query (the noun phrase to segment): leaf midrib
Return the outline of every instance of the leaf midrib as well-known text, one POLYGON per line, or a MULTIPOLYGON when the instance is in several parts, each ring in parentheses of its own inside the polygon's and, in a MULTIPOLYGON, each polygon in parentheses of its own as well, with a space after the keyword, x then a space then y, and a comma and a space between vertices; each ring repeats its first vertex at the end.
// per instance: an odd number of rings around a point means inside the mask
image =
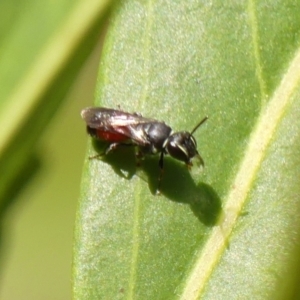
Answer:
POLYGON ((255 64, 256 75, 258 82, 260 90, 260 96, 262 107, 263 107, 267 99, 266 88, 266 84, 264 79, 261 61, 261 59, 259 47, 260 43, 258 31, 258 27, 256 15, 255 5, 253 0, 250 0, 248 4, 249 19, 251 31, 253 49, 255 64))

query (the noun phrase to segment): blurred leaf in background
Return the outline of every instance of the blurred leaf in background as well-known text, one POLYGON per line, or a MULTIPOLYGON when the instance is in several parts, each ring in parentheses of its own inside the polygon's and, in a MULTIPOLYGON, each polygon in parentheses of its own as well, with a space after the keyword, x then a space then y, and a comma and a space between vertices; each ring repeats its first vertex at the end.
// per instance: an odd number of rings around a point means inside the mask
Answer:
POLYGON ((78 79, 76 90, 67 97, 68 92, 91 53, 101 39, 109 12, 114 1, 37 1, 33 0, 21 1, 1 1, 0 6, 0 129, 0 190, 1 236, 1 275, 0 299, 65 299, 70 297, 71 244, 74 213, 78 192, 79 174, 81 170, 85 131, 79 116, 80 109, 92 101, 96 70, 100 52, 98 48, 85 71, 89 73, 78 79), (45 131, 46 126, 62 104, 68 99, 68 103, 55 119, 54 123, 45 131))
MULTIPOLYGON (((96 104, 109 107, 119 107, 130 112, 135 112, 164 121, 176 130, 191 130, 203 116, 208 115, 209 121, 195 133, 199 149, 207 165, 203 173, 189 173, 181 163, 166 157, 161 197, 154 196, 158 173, 158 157, 147 157, 140 170, 136 170, 134 154, 130 149, 121 149, 102 160, 86 160, 82 183, 81 199, 77 217, 74 265, 74 299, 295 299, 298 294, 299 269, 300 223, 299 181, 300 175, 300 95, 300 17, 300 3, 294 0, 285 1, 123 1, 114 14, 103 49, 96 91, 96 104)), ((88 155, 95 155, 95 149, 90 142, 88 155)))

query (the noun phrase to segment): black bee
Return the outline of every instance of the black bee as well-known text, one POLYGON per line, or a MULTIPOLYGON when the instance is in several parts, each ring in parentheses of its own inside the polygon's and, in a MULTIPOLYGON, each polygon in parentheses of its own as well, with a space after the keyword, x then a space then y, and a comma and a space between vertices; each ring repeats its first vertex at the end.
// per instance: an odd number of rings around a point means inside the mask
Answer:
POLYGON ((130 113, 118 110, 101 107, 87 107, 80 112, 87 125, 87 131, 92 137, 110 143, 104 154, 107 154, 116 148, 120 145, 130 145, 138 147, 138 155, 141 156, 148 154, 155 154, 160 153, 159 165, 161 172, 159 178, 159 186, 162 176, 164 155, 168 154, 176 159, 184 162, 188 167, 192 166, 191 160, 195 157, 199 158, 200 164, 204 166, 204 162, 197 150, 197 144, 193 134, 207 119, 205 116, 195 127, 191 132, 183 131, 173 133, 171 127, 160 121, 154 119, 146 118, 136 113, 130 113))

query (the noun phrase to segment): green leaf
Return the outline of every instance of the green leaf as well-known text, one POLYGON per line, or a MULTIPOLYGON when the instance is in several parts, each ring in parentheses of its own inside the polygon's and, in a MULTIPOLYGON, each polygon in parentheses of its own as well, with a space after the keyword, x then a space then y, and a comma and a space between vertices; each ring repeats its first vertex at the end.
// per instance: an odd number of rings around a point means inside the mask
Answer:
MULTIPOLYGON (((296 295, 299 270, 299 251, 300 205, 299 201, 300 155, 300 49, 300 5, 297 1, 249 2, 216 1, 212 2, 187 1, 125 1, 117 10, 111 23, 104 48, 96 93, 96 105, 121 108, 130 112, 135 112, 164 121, 175 130, 191 130, 203 116, 208 115, 209 119, 194 135, 198 142, 198 148, 205 162, 205 171, 189 173, 181 163, 167 156, 160 197, 155 195, 158 173, 158 157, 147 157, 140 170, 135 168, 134 152, 129 149, 120 149, 101 160, 86 160, 83 176, 81 198, 77 219, 74 267, 74 299, 253 299, 289 299, 296 295)), ((94 155, 96 150, 91 142, 87 156, 94 155)))

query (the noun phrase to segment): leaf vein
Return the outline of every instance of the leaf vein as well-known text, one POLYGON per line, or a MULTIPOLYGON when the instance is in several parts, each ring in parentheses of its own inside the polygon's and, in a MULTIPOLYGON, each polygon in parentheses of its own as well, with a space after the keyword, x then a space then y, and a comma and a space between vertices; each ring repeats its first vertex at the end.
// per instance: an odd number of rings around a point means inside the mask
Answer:
POLYGON ((241 212, 254 179, 274 134, 285 112, 293 100, 292 96, 300 81, 300 50, 298 50, 279 86, 274 93, 267 105, 262 111, 259 117, 250 139, 238 172, 226 198, 223 217, 220 221, 220 226, 214 228, 204 248, 198 254, 194 267, 191 272, 185 283, 185 287, 180 299, 198 299, 204 289, 205 285, 223 253, 227 248, 229 238, 241 212))
POLYGON ((250 26, 252 31, 252 40, 254 56, 256 72, 256 76, 258 80, 260 91, 262 107, 264 106, 267 98, 266 85, 266 83, 264 79, 260 51, 260 42, 258 30, 258 24, 256 11, 255 7, 254 0, 249 0, 248 5, 248 9, 250 22, 250 26))

